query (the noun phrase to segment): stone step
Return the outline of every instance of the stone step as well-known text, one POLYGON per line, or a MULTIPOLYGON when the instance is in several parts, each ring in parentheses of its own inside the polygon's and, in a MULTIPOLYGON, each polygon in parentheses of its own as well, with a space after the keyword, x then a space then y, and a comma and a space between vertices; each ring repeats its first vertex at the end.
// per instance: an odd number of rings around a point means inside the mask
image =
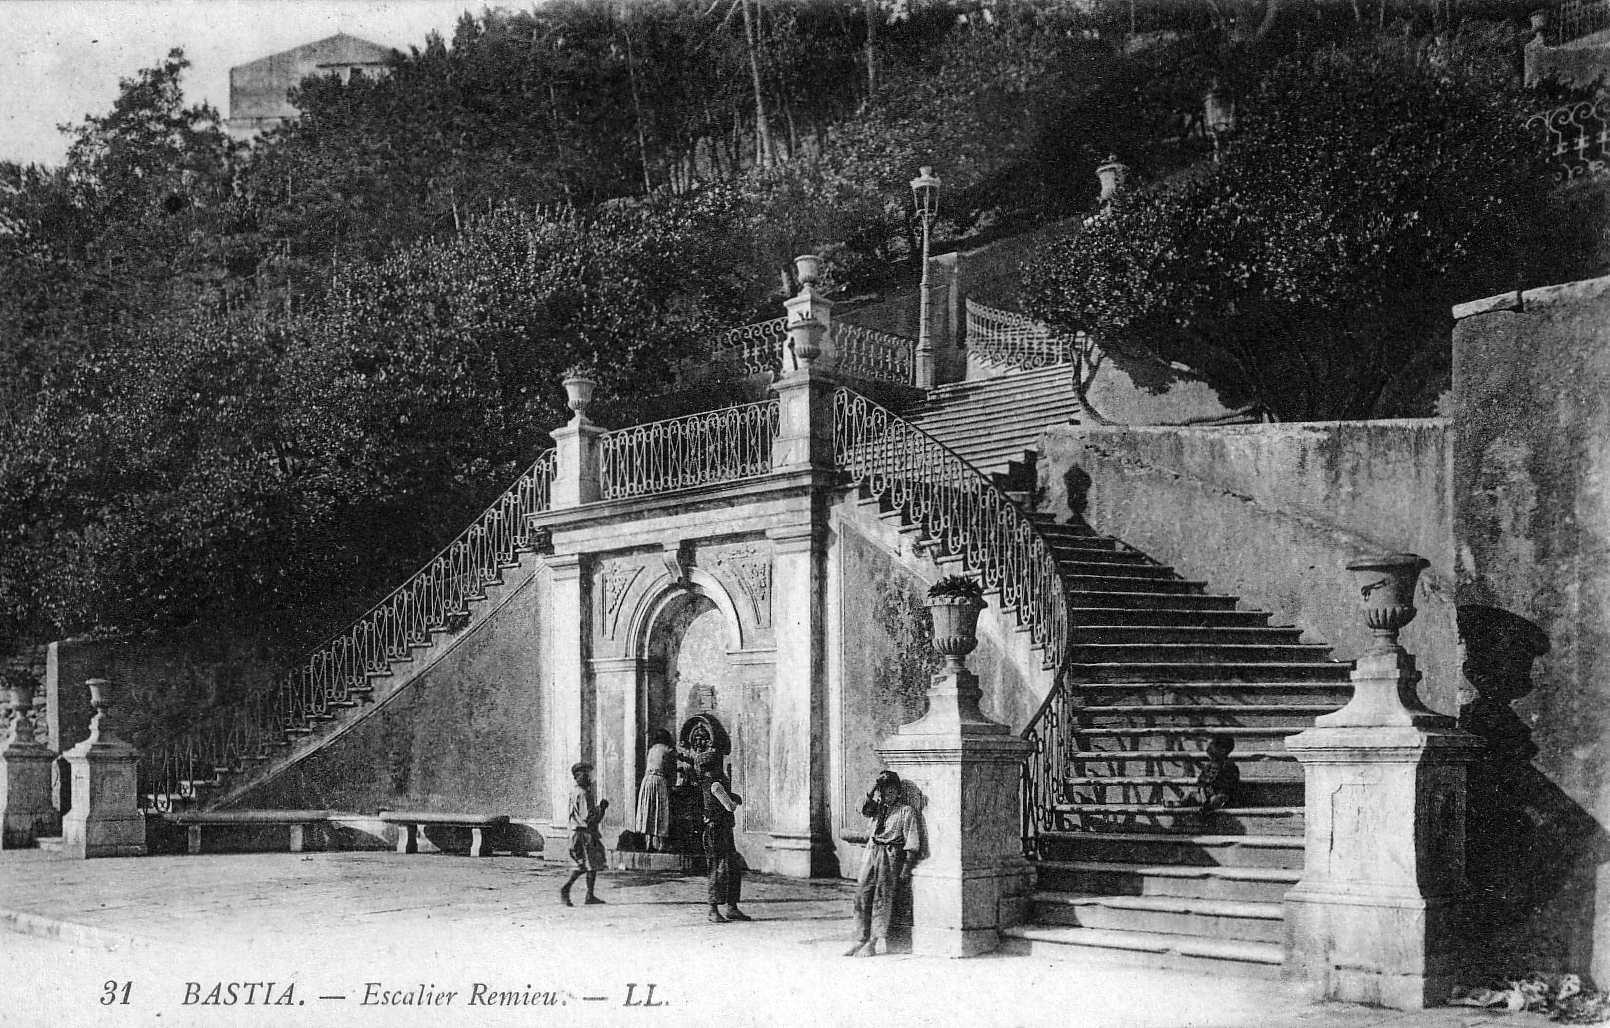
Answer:
POLYGON ((1138 682, 1084 683, 1079 688, 1079 698, 1087 705, 1123 705, 1203 704, 1218 707, 1233 707, 1245 704, 1292 704, 1341 707, 1352 694, 1351 681, 1271 682, 1210 682, 1138 682))
POLYGON ((1282 945, 1130 931, 1119 931, 1052 925, 1020 925, 1002 931, 1003 952, 1076 960, 1084 967, 1095 967, 1155 969, 1276 980, 1281 974, 1284 956, 1282 945))
POLYGON ((1261 902, 1167 896, 1097 895, 1037 890, 1031 898, 1035 923, 1145 932, 1227 940, 1280 944, 1284 933, 1283 912, 1280 902, 1261 902))
POLYGON ((1152 594, 1203 594, 1206 583, 1176 578, 1159 578, 1122 575, 1099 575, 1063 572, 1061 576, 1067 588, 1075 594, 1130 591, 1152 594))
POLYGON ((1147 663, 1103 663, 1073 662, 1068 665, 1069 679, 1076 682, 1104 683, 1125 682, 1149 683, 1199 681, 1247 682, 1266 681, 1347 681, 1351 666, 1337 662, 1318 662, 1179 661, 1147 663))
POLYGON ((1300 870, 1288 868, 1186 866, 1167 864, 1142 864, 1101 861, 1041 861, 1037 863, 1039 888, 1043 891, 1109 895, 1165 896, 1278 904, 1301 877, 1300 870))
POLYGON ((1311 705, 1287 704, 1175 704, 1116 705, 1089 705, 1078 709, 1079 727, 1074 731, 1081 732, 1088 727, 1152 727, 1209 734, 1221 727, 1270 727, 1303 729, 1312 726, 1315 718, 1337 709, 1337 705, 1327 703, 1311 705))
POLYGON ((1145 641, 1141 642, 1113 642, 1082 639, 1070 648, 1069 659, 1080 663, 1107 664, 1161 663, 1168 664, 1211 663, 1339 663, 1329 661, 1330 647, 1316 644, 1255 642, 1251 643, 1145 641))
MULTIPOLYGON (((1268 611, 1235 609, 1233 604, 1216 609, 1203 606, 1166 605, 1144 606, 1088 606, 1089 594, 1070 594, 1069 622, 1076 634, 1111 627, 1139 630, 1152 627, 1177 627, 1213 629, 1229 627, 1265 628, 1271 615, 1268 611)), ((1219 599, 1215 597, 1199 597, 1195 599, 1219 599)))
POLYGON ((1168 835, 1152 833, 1114 832, 1049 832, 1041 834, 1039 841, 1043 859, 1187 867, 1278 868, 1300 873, 1304 858, 1304 840, 1301 836, 1242 834, 1183 833, 1168 835))
MULTIPOLYGON (((1103 804, 1114 803, 1157 805, 1170 803, 1178 805, 1194 798, 1196 777, 1191 775, 1175 776, 1110 776, 1082 774, 1065 778, 1063 798, 1066 802, 1103 804)), ((1304 781, 1300 778, 1259 777, 1243 780, 1236 796, 1236 804, 1252 807, 1300 806, 1304 801, 1304 781)))
POLYGON ((1053 805, 1052 810, 1062 824, 1092 831, 1112 830, 1133 833, 1238 834, 1301 835, 1304 829, 1304 808, 1299 806, 1279 807, 1257 807, 1237 806, 1207 813, 1188 807, 1175 808, 1151 804, 1093 803, 1062 803, 1053 805))
MULTIPOLYGON (((1132 776, 1155 775, 1195 778, 1207 758, 1201 749, 1176 749, 1143 749, 1075 750, 1067 755, 1067 763, 1077 774, 1091 777, 1106 775, 1132 776)), ((1239 749, 1231 755, 1244 780, 1302 781, 1302 772, 1294 757, 1282 750, 1239 749)))
POLYGON ((1078 645, 1096 645, 1107 646, 1143 644, 1148 645, 1173 644, 1216 647, 1251 646, 1290 646, 1300 643, 1301 630, 1295 627, 1170 625, 1122 625, 1090 626, 1082 625, 1078 645))
POLYGON ((1162 568, 1172 574, 1172 570, 1157 564, 1143 554, 1110 546, 1103 546, 1099 540, 1047 537, 1042 535, 1059 564, 1087 562, 1112 566, 1112 573, 1124 574, 1131 568, 1162 568))
MULTIPOLYGON (((1119 611, 1157 609, 1195 614, 1201 611, 1235 611, 1238 602, 1235 596, 1211 595, 1199 593, 1160 592, 1149 589, 1119 588, 1106 590, 1071 590, 1068 596, 1070 608, 1078 610, 1096 610, 1119 611)), ((1138 583, 1125 583, 1127 587, 1138 583)))
POLYGON ((1295 726, 1156 726, 1100 725, 1076 727, 1074 731, 1082 746, 1082 751, 1120 751, 1150 754, 1154 752, 1192 751, 1195 758, 1201 760, 1208 736, 1225 735, 1235 739, 1238 757, 1245 750, 1257 752, 1279 752, 1284 750, 1284 739, 1302 730, 1295 726))
MULTIPOLYGON (((1178 580, 1173 570, 1164 566, 1134 561, 1127 562, 1092 559, 1065 559, 1059 552, 1057 562, 1058 569, 1062 574, 1071 576, 1119 578, 1135 581, 1168 580, 1178 580)), ((1079 551, 1080 558, 1095 556, 1089 550, 1079 551)))

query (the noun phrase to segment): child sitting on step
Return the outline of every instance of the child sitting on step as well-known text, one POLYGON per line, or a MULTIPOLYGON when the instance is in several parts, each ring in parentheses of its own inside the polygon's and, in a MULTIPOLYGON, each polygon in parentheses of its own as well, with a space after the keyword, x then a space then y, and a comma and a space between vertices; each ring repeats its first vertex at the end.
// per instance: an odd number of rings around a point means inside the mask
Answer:
POLYGON ((1204 814, 1232 805, 1240 788, 1240 771, 1231 758, 1235 743, 1232 737, 1225 735, 1216 735, 1210 738, 1206 750, 1208 762, 1198 775, 1193 798, 1204 814))

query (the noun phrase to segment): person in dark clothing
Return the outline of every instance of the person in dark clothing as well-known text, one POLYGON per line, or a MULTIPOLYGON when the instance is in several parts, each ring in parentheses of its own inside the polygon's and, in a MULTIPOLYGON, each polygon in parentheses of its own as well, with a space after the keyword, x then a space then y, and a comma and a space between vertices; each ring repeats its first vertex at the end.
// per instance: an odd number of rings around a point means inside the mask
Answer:
POLYGON ((695 764, 699 774, 704 820, 703 844, 709 871, 709 922, 718 924, 734 921, 751 921, 750 917, 738 908, 744 863, 736 849, 734 835, 736 806, 742 803, 742 798, 728 789, 721 768, 721 754, 714 750, 706 750, 696 755, 695 764))
POLYGON ((1194 800, 1199 804, 1203 813, 1213 812, 1233 804, 1240 789, 1240 771, 1231 758, 1234 747, 1234 738, 1224 735, 1211 736, 1206 751, 1209 760, 1197 778, 1194 800))

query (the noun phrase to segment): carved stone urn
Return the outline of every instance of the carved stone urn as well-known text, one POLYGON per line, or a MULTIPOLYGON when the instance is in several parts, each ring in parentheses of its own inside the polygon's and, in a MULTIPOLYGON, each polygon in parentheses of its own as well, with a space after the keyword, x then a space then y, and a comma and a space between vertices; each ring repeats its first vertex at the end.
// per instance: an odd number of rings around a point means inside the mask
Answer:
POLYGON ((1398 632, 1415 618, 1417 611, 1414 602, 1415 589, 1422 570, 1430 565, 1426 559, 1414 554, 1392 553, 1378 556, 1361 558, 1348 564, 1347 569, 1355 576, 1365 621, 1375 637, 1370 653, 1389 653, 1399 650, 1398 632))
POLYGON ((1106 163, 1099 166, 1096 170, 1101 190, 1099 198, 1101 202, 1109 201, 1123 189, 1127 180, 1128 166, 1119 161, 1116 155, 1110 155, 1106 163))
POLYGON ((6 735, 11 743, 32 744, 34 740, 32 712, 38 685, 31 676, 21 670, 9 670, 3 673, 6 695, 6 735))
POLYGON ((588 420, 585 413, 590 404, 597 386, 597 381, 585 372, 573 370, 561 381, 566 391, 568 405, 574 413, 575 421, 584 423, 588 420))
POLYGON ((977 648, 977 624, 980 613, 985 606, 978 584, 969 579, 953 576, 943 580, 930 589, 927 600, 933 626, 932 646, 945 659, 947 669, 960 669, 964 667, 964 658, 977 648))

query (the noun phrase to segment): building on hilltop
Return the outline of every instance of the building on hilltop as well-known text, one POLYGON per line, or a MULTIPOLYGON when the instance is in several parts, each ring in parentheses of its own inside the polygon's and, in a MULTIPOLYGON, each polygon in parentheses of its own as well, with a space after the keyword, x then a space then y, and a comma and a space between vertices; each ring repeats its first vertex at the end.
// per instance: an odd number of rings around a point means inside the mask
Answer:
POLYGON ((393 49, 343 33, 230 68, 229 116, 225 127, 237 139, 247 139, 295 118, 299 112, 288 100, 289 91, 308 76, 336 74, 346 83, 355 72, 371 75, 384 74, 388 61, 397 53, 393 49))

